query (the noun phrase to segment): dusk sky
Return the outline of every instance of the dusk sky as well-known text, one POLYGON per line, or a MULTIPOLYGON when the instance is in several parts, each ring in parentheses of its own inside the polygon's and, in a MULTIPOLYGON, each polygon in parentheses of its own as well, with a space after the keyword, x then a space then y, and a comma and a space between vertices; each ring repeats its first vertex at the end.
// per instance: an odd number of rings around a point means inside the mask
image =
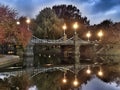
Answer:
POLYGON ((88 16, 86 17, 90 20, 90 24, 97 24, 106 19, 110 19, 115 22, 120 22, 120 0, 0 0, 0 3, 6 5, 10 6, 12 8, 16 9, 18 11, 19 15, 31 17, 29 18, 35 18, 35 17, 39 12, 40 11, 46 7, 51 7, 55 5, 67 4, 68 5, 70 4, 75 5, 81 12, 83 17, 84 16, 88 16))

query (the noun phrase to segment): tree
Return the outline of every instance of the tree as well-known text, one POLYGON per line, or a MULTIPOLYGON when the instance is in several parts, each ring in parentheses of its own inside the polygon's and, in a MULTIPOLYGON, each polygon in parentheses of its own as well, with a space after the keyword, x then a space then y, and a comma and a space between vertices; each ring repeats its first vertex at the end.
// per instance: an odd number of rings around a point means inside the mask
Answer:
POLYGON ((14 9, 9 8, 8 6, 0 5, 0 37, 1 41, 0 39, 1 43, 5 42, 9 42, 12 41, 13 43, 13 40, 12 40, 15 35, 15 28, 16 30, 15 25, 16 21, 15 18, 17 14, 14 9))
POLYGON ((29 30, 28 32, 26 27, 21 27, 17 26, 16 22, 16 18, 18 14, 17 14, 16 10, 9 8, 8 6, 0 5, 0 43, 9 43, 20 44, 24 46, 27 44, 29 39, 27 39, 31 37, 29 32, 30 32, 29 30))
POLYGON ((70 5, 60 5, 56 6, 52 6, 54 7, 52 8, 55 12, 56 14, 59 18, 63 18, 65 21, 69 20, 69 21, 73 20, 74 21, 78 21, 82 24, 89 24, 89 20, 88 22, 87 17, 83 17, 82 18, 81 13, 79 9, 77 9, 77 7, 70 5))
POLYGON ((113 26, 113 22, 110 20, 105 20, 103 21, 99 24, 98 25, 105 28, 109 28, 112 24, 113 26))
POLYGON ((71 5, 59 5, 57 6, 53 6, 52 8, 55 12, 58 17, 64 19, 64 23, 68 24, 66 25, 69 26, 66 32, 69 38, 70 37, 72 36, 74 31, 73 32, 73 27, 72 27, 74 22, 78 22, 78 23, 80 26, 78 33, 81 37, 84 32, 82 31, 86 30, 86 27, 89 26, 89 20, 87 20, 87 17, 82 17, 80 10, 76 7, 71 5))
POLYGON ((31 38, 32 34, 31 30, 28 30, 28 26, 26 22, 27 18, 25 17, 20 17, 19 19, 20 25, 17 26, 17 34, 16 35, 18 43, 24 46, 26 46, 29 42, 31 38))
POLYGON ((37 16, 35 22, 37 25, 35 26, 37 26, 35 30, 33 30, 35 35, 36 36, 40 38, 42 38, 47 39, 47 38, 51 39, 55 39, 60 37, 62 33, 61 26, 62 20, 59 19, 51 8, 46 8, 42 10, 37 16))
MULTIPOLYGON (((19 90, 28 90, 29 87, 31 83, 31 80, 29 79, 29 75, 28 74, 24 74, 20 76, 14 76, 9 78, 11 82, 10 82, 11 86, 14 86, 13 88, 15 87, 15 88, 19 88, 19 90)), ((16 89, 15 89, 16 90, 16 89)), ((17 90, 18 90, 18 89, 17 90)))

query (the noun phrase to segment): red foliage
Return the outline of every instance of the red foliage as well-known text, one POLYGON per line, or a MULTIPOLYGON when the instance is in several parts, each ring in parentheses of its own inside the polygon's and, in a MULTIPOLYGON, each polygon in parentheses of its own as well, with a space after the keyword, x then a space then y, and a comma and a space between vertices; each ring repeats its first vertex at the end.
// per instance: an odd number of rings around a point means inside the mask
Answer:
POLYGON ((18 31, 17 36, 16 34, 18 41, 18 43, 23 45, 24 47, 28 44, 30 40, 32 35, 31 31, 28 30, 26 26, 22 25, 20 25, 18 31))
POLYGON ((0 29, 0 43, 3 43, 4 42, 5 32, 2 28, 1 26, 0 29))
MULTIPOLYGON (((24 46, 26 46, 28 43, 30 39, 32 34, 31 32, 27 30, 27 24, 23 23, 22 23, 18 26, 16 23, 16 18, 17 14, 15 10, 8 7, 9 6, 0 5, 0 44, 5 43, 11 43, 20 44, 24 46)), ((25 20, 24 21, 25 23, 25 20)))

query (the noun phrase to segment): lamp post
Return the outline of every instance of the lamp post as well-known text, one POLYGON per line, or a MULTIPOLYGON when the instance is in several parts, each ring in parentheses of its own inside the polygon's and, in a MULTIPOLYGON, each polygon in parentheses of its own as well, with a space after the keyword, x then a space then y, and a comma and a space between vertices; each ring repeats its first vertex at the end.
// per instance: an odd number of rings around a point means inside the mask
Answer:
POLYGON ((75 79, 73 83, 74 86, 77 87, 79 83, 78 84, 77 75, 78 74, 80 67, 80 44, 78 42, 78 35, 76 30, 79 28, 77 27, 79 27, 77 22, 76 21, 73 25, 74 33, 74 49, 75 59, 74 57, 75 61, 74 67, 75 71, 74 70, 75 74, 75 79))
POLYGON ((66 24, 64 24, 62 28, 63 28, 64 32, 64 36, 65 35, 65 31, 67 28, 66 24))
POLYGON ((98 33, 99 38, 100 37, 99 41, 101 41, 101 39, 103 35, 103 33, 101 29, 98 33))
POLYGON ((91 36, 91 34, 89 30, 86 35, 86 36, 88 39, 89 42, 90 40, 89 39, 91 36))
POLYGON ((76 30, 79 28, 77 27, 79 27, 77 22, 76 21, 73 25, 74 30, 75 30, 74 34, 77 34, 76 30))
POLYGON ((67 36, 65 32, 67 28, 66 24, 65 23, 62 27, 62 28, 64 31, 64 43, 67 39, 67 36))
POLYGON ((28 28, 27 26, 28 30, 30 30, 29 27, 29 25, 31 21, 28 17, 26 21, 26 22, 28 26, 28 28))

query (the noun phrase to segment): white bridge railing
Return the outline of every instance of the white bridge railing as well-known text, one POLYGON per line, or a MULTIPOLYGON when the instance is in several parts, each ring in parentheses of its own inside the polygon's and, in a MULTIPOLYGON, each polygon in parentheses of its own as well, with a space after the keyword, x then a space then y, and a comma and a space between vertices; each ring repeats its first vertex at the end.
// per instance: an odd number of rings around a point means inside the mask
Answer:
MULTIPOLYGON (((61 44, 74 45, 74 37, 72 37, 66 40, 64 40, 64 37, 60 37, 62 38, 56 40, 44 39, 39 39, 38 37, 32 36, 31 43, 36 44, 47 44, 45 43, 50 44, 61 44)), ((79 38, 78 37, 78 41, 77 39, 78 43, 83 44, 90 44, 90 42, 89 41, 85 41, 79 38)))

